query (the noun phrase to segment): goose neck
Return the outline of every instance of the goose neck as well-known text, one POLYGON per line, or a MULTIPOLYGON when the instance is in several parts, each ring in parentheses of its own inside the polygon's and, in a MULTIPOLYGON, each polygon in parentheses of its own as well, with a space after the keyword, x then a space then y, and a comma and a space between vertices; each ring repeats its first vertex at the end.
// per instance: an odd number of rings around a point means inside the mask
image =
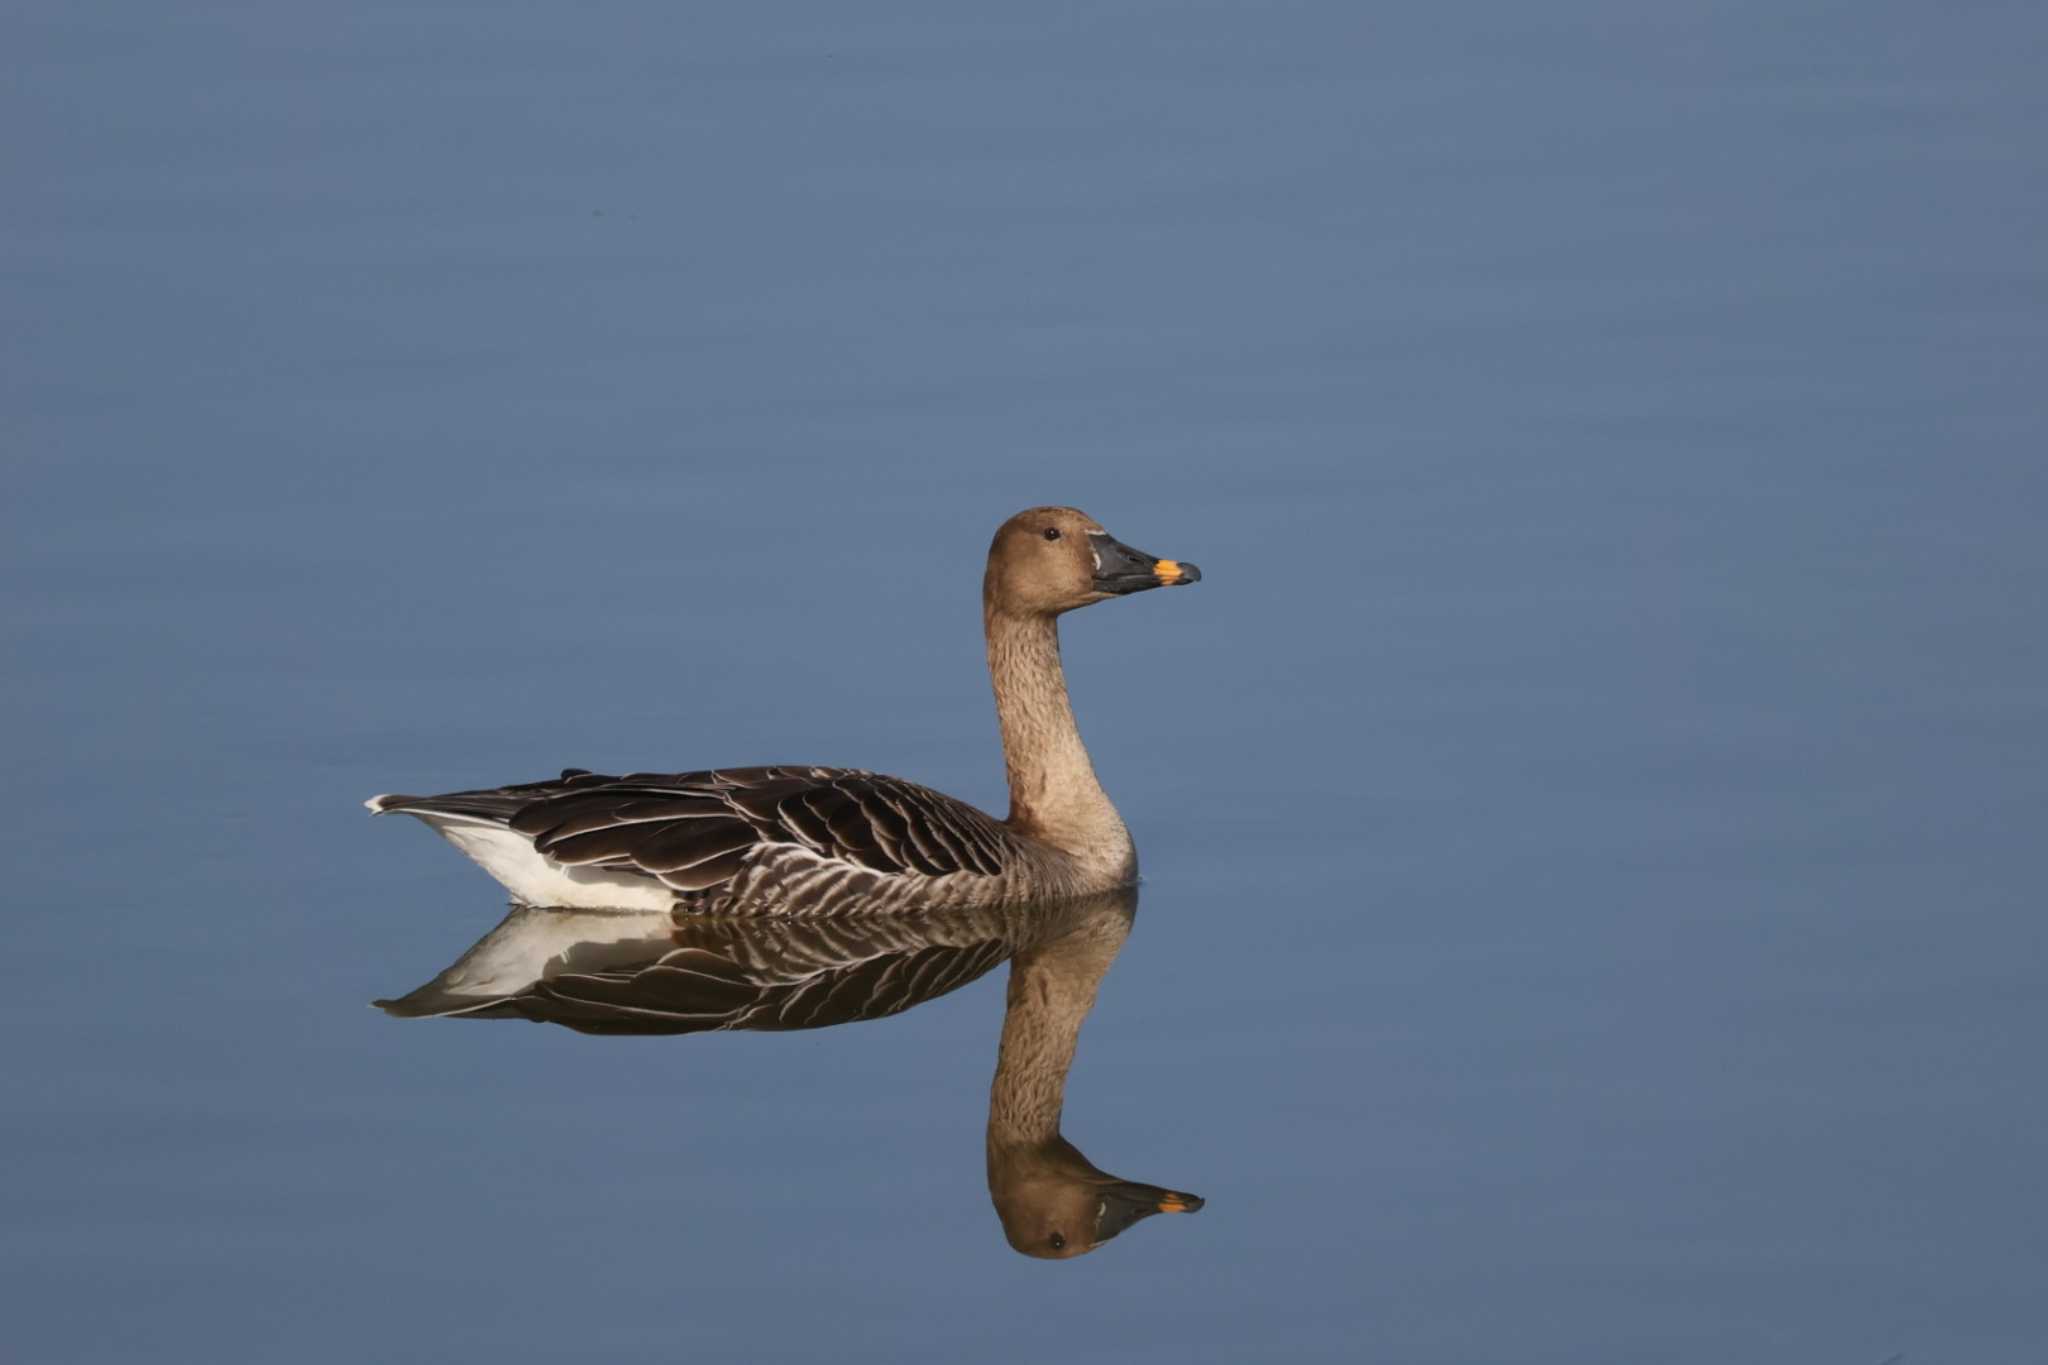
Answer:
POLYGON ((985 610, 988 660, 996 701, 1010 796, 1009 824, 1076 855, 1120 864, 1131 861, 1129 835, 1101 787, 1075 721, 1061 661, 1056 621, 1050 614, 1010 614, 991 607, 985 610))

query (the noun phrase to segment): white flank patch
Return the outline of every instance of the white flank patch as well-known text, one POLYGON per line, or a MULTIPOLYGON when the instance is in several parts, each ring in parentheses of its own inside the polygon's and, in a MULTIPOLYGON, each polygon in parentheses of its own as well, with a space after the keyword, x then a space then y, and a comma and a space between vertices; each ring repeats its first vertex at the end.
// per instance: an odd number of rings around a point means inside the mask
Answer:
POLYGON ((514 898, 530 906, 583 909, 668 910, 673 902, 673 890, 648 875, 596 868, 564 866, 537 852, 530 838, 493 821, 438 812, 407 810, 399 813, 415 815, 463 852, 506 888, 514 898))

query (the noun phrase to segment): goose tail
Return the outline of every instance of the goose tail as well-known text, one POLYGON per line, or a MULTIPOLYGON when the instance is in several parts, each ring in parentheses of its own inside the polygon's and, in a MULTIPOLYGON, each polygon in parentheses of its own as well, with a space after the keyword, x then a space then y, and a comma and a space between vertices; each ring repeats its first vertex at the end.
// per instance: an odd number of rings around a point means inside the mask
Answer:
POLYGON ((468 820, 500 825, 507 824, 522 805, 532 798, 492 791, 455 793, 425 797, 399 793, 380 794, 367 799, 363 805, 374 815, 393 813, 409 813, 433 823, 437 819, 468 820))
POLYGON ((371 797, 364 805, 374 815, 397 813, 415 816, 476 863, 522 904, 563 908, 666 910, 673 904, 674 891, 658 879, 632 869, 566 866, 540 853, 530 836, 510 828, 513 817, 535 798, 532 789, 509 788, 420 796, 392 793, 371 797))

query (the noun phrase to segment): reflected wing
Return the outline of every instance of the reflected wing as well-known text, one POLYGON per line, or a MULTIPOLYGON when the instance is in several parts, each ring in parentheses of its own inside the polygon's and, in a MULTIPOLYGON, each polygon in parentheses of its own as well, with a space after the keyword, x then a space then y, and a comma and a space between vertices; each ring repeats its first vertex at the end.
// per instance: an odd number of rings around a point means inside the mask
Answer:
POLYGON ((642 912, 567 911, 517 906, 501 924, 435 980, 399 1000, 376 1002, 389 1013, 402 1016, 518 1017, 601 1034, 668 1034, 718 1030, 781 1030, 811 1028, 885 1017, 955 990, 988 972, 1050 918, 1028 907, 932 913, 883 919, 791 921, 642 912))
POLYGON ((747 898, 750 868, 773 867, 774 905, 761 907, 794 914, 815 912, 891 876, 999 875, 1017 843, 1000 823, 968 805, 913 783, 865 771, 821 768, 762 767, 677 774, 635 774, 619 777, 571 771, 558 781, 468 795, 509 808, 509 828, 531 838, 539 852, 564 865, 639 871, 707 904, 747 898))

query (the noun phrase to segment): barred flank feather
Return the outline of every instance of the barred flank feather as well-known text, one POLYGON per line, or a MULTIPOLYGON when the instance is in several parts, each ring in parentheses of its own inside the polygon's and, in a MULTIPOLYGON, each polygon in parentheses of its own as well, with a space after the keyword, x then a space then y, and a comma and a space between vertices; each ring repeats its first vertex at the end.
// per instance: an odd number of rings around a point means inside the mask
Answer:
POLYGON ((1058 867, 1003 823, 957 800, 910 782, 861 770, 776 766, 679 773, 612 776, 571 768, 556 780, 428 797, 383 796, 369 803, 373 812, 415 814, 457 843, 528 903, 583 907, 658 908, 669 901, 708 913, 838 914, 1000 903, 1030 891, 1060 893, 1058 867))

